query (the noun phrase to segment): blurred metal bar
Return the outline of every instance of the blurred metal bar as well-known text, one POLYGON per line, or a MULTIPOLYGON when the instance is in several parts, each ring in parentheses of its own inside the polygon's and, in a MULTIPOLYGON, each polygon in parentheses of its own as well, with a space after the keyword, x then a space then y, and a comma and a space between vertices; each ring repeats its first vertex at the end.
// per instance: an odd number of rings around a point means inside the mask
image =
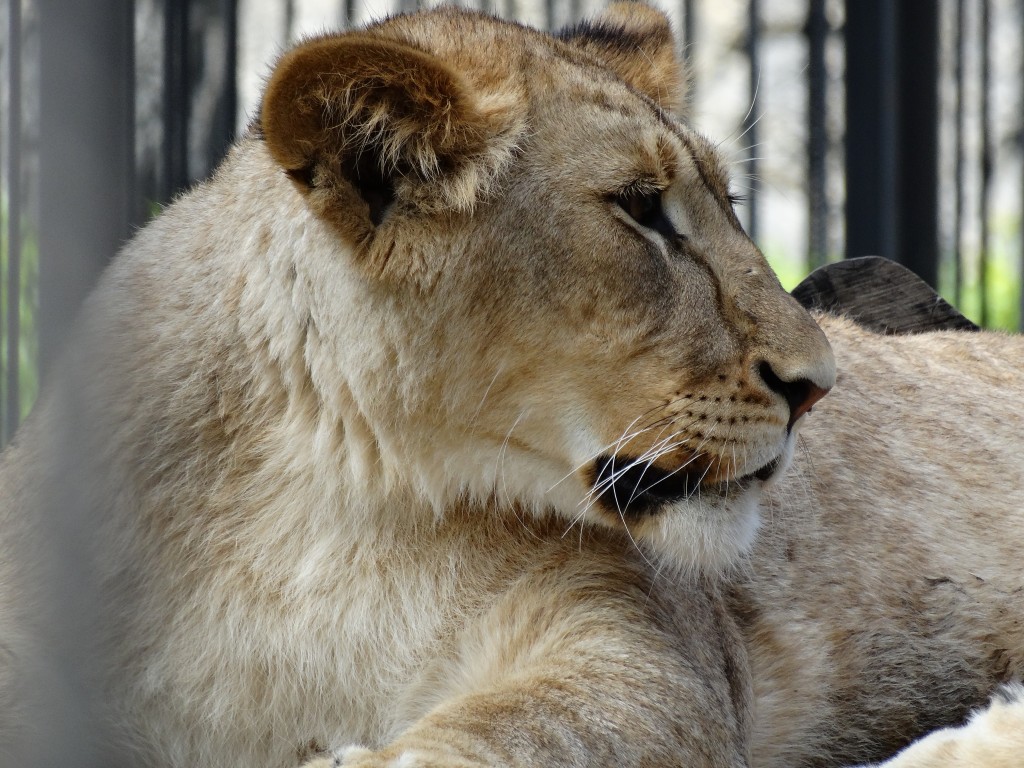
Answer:
MULTIPOLYGON (((75 320, 84 297, 128 234, 134 205, 134 9, 132 0, 91 0, 87 3, 62 0, 35 0, 39 23, 39 212, 39 344, 44 381, 75 320)), ((39 513, 46 524, 44 556, 53 564, 42 566, 53 582, 43 586, 47 608, 58 618, 41 642, 41 684, 33 688, 44 721, 55 725, 53 736, 33 742, 28 766, 74 765, 83 768, 115 767, 117 763, 104 749, 103 721, 94 717, 93 623, 96 615, 92 601, 88 547, 83 547, 83 531, 96 521, 86 515, 81 488, 90 481, 75 473, 81 468, 58 455, 75 432, 69 426, 79 414, 70 399, 52 437, 56 452, 45 459, 59 462, 60 483, 46 489, 39 513)))
POLYGON ((42 374, 59 349, 84 298, 101 271, 129 235, 134 203, 134 17, 132 0, 90 0, 89 4, 69 3, 64 0, 37 0, 40 20, 40 288, 39 337, 42 374))
POLYGON ((982 327, 988 327, 990 310, 988 301, 990 228, 989 216, 992 190, 993 152, 991 136, 991 113, 990 104, 991 82, 991 61, 989 53, 991 30, 991 0, 982 0, 981 7, 980 35, 981 79, 980 86, 981 94, 980 117, 981 149, 981 183, 979 207, 979 228, 980 234, 978 275, 980 286, 980 299, 979 322, 982 327))
POLYGON ((693 47, 696 33, 696 13, 693 0, 683 0, 683 21, 684 25, 683 34, 683 59, 687 63, 690 91, 688 96, 691 101, 695 98, 696 84, 695 73, 692 68, 693 47))
POLYGON ((954 28, 954 50, 955 106, 954 133, 954 205, 952 227, 952 234, 954 294, 954 305, 960 308, 963 297, 963 250, 964 170, 964 124, 965 120, 964 99, 964 63, 966 51, 965 18, 964 0, 957 0, 955 7, 954 28))
POLYGON ((295 17, 295 0, 284 0, 284 40, 289 44, 292 40, 295 17))
POLYGON ((939 0, 904 0, 895 4, 898 8, 899 158, 896 166, 898 189, 897 211, 898 215, 896 259, 934 287, 938 285, 939 240, 938 207, 939 104, 938 100, 939 0))
POLYGON ((826 262, 828 254, 828 235, 829 203, 827 194, 827 161, 828 147, 827 124, 827 75, 825 57, 826 42, 830 31, 826 13, 826 0, 810 0, 805 31, 808 42, 808 176, 807 180, 808 196, 808 228, 807 265, 809 271, 821 266, 826 262))
POLYGON ((22 205, 20 146, 22 135, 22 86, 21 37, 22 31, 21 0, 9 0, 8 39, 9 80, 8 87, 9 108, 7 132, 8 148, 7 233, 6 316, 6 377, 4 392, 1 445, 6 444, 14 434, 20 419, 20 320, 21 256, 22 236, 21 229, 22 205))
POLYGON ((211 170, 221 162, 235 139, 238 92, 237 86, 238 38, 238 0, 219 0, 218 7, 223 35, 223 66, 224 78, 222 87, 217 99, 217 104, 210 128, 210 134, 207 142, 205 164, 206 169, 211 170))
MULTIPOLYGON (((7 442, 7 435, 5 427, 4 405, 6 396, 6 376, 0 376, 0 451, 7 442)), ((0 180, 4 179, 3 168, 3 143, 5 127, 2 122, 4 117, 0 116, 0 180)), ((0 257, 0 295, 5 290, 6 282, 4 260, 0 257)), ((3 97, 6 84, 4 80, 4 69, 0 65, 0 104, 3 104, 3 97)), ((0 223, 0 254, 5 251, 4 241, 6 236, 4 228, 0 223)), ((0 338, 4 337, 6 332, 5 318, 0 314, 0 338)), ((2 182, 0 182, 0 210, 2 210, 5 193, 2 182)), ((0 364, 0 368, 4 368, 4 364, 0 364)))
POLYGON ((161 187, 161 202, 167 202, 189 185, 190 179, 188 169, 188 143, 191 106, 189 83, 189 0, 165 0, 164 38, 163 151, 163 177, 161 187))
POLYGON ((356 15, 356 6, 357 0, 342 0, 341 5, 341 12, 342 24, 344 29, 350 29, 355 25, 356 15))
POLYGON ((744 132, 748 146, 747 161, 749 192, 747 229, 749 237, 756 242, 759 234, 758 197, 760 186, 758 153, 759 137, 758 123, 761 117, 759 106, 761 22, 760 0, 748 0, 748 24, 746 49, 749 65, 749 83, 750 103, 744 123, 744 132))
POLYGON ((895 205, 896 197, 897 124, 896 47, 896 8, 889 0, 847 0, 845 31, 846 68, 846 257, 877 255, 895 259, 897 249, 895 205))
POLYGON ((886 0, 846 0, 847 116, 846 168, 847 172, 847 257, 878 253, 906 265, 934 287, 937 283, 938 245, 938 0, 919 0, 891 3, 886 0))
POLYGON ((226 75, 224 99, 221 122, 223 135, 225 143, 223 155, 236 138, 236 124, 238 103, 239 21, 238 0, 222 0, 224 5, 225 25, 225 57, 226 75))

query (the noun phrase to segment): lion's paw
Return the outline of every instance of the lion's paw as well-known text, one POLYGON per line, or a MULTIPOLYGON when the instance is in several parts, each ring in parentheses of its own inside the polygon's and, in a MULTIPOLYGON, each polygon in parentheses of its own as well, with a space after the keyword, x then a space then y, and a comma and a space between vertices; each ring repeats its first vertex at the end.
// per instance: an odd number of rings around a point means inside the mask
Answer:
POLYGON ((301 768, 348 768, 356 766, 382 768, 387 764, 382 762, 366 762, 365 759, 372 758, 374 754, 371 750, 357 746, 349 746, 334 751, 327 755, 322 755, 302 764, 301 768))
POLYGON ((423 761, 414 753, 410 751, 406 751, 396 756, 392 754, 385 754, 357 746, 348 746, 303 764, 302 768, 425 768, 432 767, 435 763, 423 761))
POLYGON ((301 768, 479 768, 478 763, 466 761, 460 758, 443 758, 415 750, 411 750, 376 752, 359 746, 350 746, 335 751, 328 755, 322 756, 304 764, 301 768))

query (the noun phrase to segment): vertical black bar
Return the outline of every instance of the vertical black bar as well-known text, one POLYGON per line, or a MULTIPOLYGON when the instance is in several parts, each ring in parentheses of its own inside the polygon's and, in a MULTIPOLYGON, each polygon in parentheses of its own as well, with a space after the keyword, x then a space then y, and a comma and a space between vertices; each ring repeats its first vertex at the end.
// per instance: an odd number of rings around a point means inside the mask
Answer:
POLYGON ((695 97, 696 83, 690 62, 693 55, 693 45, 695 41, 696 31, 696 13, 693 0, 683 0, 683 13, 684 21, 683 42, 684 46, 683 57, 688 66, 688 71, 690 90, 689 97, 691 100, 695 97))
POLYGON ((750 103, 743 131, 749 148, 747 160, 749 187, 748 222, 747 230, 750 238, 756 242, 759 233, 758 194, 760 187, 758 153, 759 133, 757 124, 759 120, 760 60, 759 61, 761 32, 760 25, 761 16, 760 7, 760 0, 748 0, 748 20, 747 53, 749 65, 749 83, 750 103))
POLYGON ((979 322, 984 328, 990 323, 988 294, 989 280, 989 219, 993 157, 993 150, 991 138, 991 120, 990 99, 991 73, 989 49, 990 45, 991 7, 990 0, 982 0, 981 9, 980 34, 981 78, 980 88, 981 92, 980 127, 981 139, 981 184, 979 210, 980 241, 979 250, 979 265, 980 303, 979 322))
POLYGON ((292 35, 294 26, 295 12, 295 0, 284 0, 284 40, 289 43, 292 39, 292 35))
POLYGON ((693 53, 692 48, 696 30, 696 16, 694 15, 693 0, 683 0, 683 45, 685 49, 685 54, 688 59, 693 53))
POLYGON ((160 198, 165 202, 189 185, 188 160, 188 128, 190 120, 190 100, 188 70, 189 50, 189 0, 165 0, 164 41, 164 87, 163 110, 164 138, 163 145, 164 163, 164 176, 160 198))
POLYGON ((895 259, 897 250, 896 217, 897 127, 896 108, 896 4, 886 0, 847 0, 845 7, 846 95, 846 256, 879 255, 895 259))
POLYGON ((806 26, 806 34, 808 41, 808 248, 807 256, 808 269, 813 269, 825 263, 828 249, 827 232, 829 213, 826 167, 828 149, 826 92, 827 82, 825 51, 829 28, 826 15, 825 0, 810 0, 806 26))
POLYGON ((20 419, 20 348, 21 228, 22 204, 20 148, 22 134, 21 31, 21 0, 9 0, 8 40, 9 52, 9 121, 7 132, 9 165, 8 172, 8 234, 6 295, 6 376, 3 409, 3 433, 0 445, 7 443, 14 434, 20 419))
MULTIPOLYGON (((6 398, 6 376, 0 376, 0 451, 6 443, 6 436, 5 419, 4 415, 6 398)), ((4 117, 0 115, 0 179, 4 179, 3 168, 3 142, 5 135, 4 117)), ((5 290, 6 282, 3 258, 0 258, 0 294, 5 290)), ((4 81, 5 70, 0 65, 0 103, 3 103, 3 95, 6 85, 4 81)), ((6 234, 2 225, 0 225, 0 253, 4 253, 4 242, 6 234)), ((0 338, 4 337, 6 325, 4 317, 0 315, 0 338)), ((6 192, 0 182, 0 210, 2 207, 6 192)), ((0 369, 4 368, 4 364, 0 364, 0 369)))
POLYGON ((238 0, 219 0, 219 12, 223 34, 223 64, 224 80, 218 97, 207 144, 206 169, 214 168, 221 162, 234 140, 236 131, 237 99, 238 17, 238 0))
POLYGON ((356 14, 356 6, 357 0, 342 0, 341 8, 342 22, 345 29, 350 29, 355 26, 356 14))
POLYGON ((221 0, 224 4, 225 24, 225 77, 224 108, 225 120, 223 125, 226 142, 225 151, 235 139, 238 108, 239 16, 238 7, 238 0, 221 0))
MULTIPOLYGON (((102 270, 128 235, 134 206, 134 5, 132 0, 90 0, 86 3, 63 0, 35 0, 39 34, 39 345, 44 387, 59 349, 64 346, 84 298, 102 270)), ((90 657, 94 611, 91 588, 92 564, 81 538, 91 522, 81 489, 88 481, 63 451, 73 430, 69 424, 80 417, 74 396, 84 394, 66 389, 62 419, 51 426, 54 452, 44 460, 58 462, 61 482, 44 490, 39 519, 46 524, 46 547, 40 547, 44 573, 52 577, 40 586, 56 621, 40 644, 49 684, 32 688, 48 721, 59 725, 51 738, 32 742, 33 765, 117 766, 118 762, 103 754, 106 741, 101 719, 95 717, 91 670, 98 660, 90 657)))
POLYGON ((132 0, 90 0, 89 4, 52 0, 37 0, 40 23, 40 280, 39 337, 42 374, 61 346, 82 301, 105 265, 129 235, 133 210, 134 150, 134 9, 132 0))
POLYGON ((964 149, 963 144, 965 111, 964 106, 964 65, 966 46, 964 0, 957 0, 955 8, 954 30, 955 58, 954 70, 956 111, 954 125, 954 204, 952 228, 952 236, 954 280, 954 304, 959 307, 963 299, 963 254, 962 250, 963 238, 964 180, 964 149))
POLYGON ((899 92, 899 128, 898 195, 897 260, 912 270, 932 286, 937 286, 939 253, 938 218, 938 156, 939 120, 938 97, 939 17, 938 0, 906 0, 895 4, 898 8, 899 92))
MULTIPOLYGON (((1024 331, 1024 235, 1021 238, 1021 250, 1018 276, 1020 276, 1019 321, 1019 329, 1024 331)), ((1022 174, 1021 202, 1022 206, 1021 213, 1021 217, 1022 227, 1024 227, 1024 174, 1022 174)), ((1024 56, 1022 56, 1020 63, 1020 82, 1024 87, 1024 56)), ((1024 151, 1024 130, 1019 135, 1019 149, 1024 151)), ((1022 26, 1019 31, 1022 40, 1024 37, 1024 12, 1021 13, 1022 26)), ((1022 88, 1021 97, 1021 109, 1024 113, 1024 88, 1022 88)))

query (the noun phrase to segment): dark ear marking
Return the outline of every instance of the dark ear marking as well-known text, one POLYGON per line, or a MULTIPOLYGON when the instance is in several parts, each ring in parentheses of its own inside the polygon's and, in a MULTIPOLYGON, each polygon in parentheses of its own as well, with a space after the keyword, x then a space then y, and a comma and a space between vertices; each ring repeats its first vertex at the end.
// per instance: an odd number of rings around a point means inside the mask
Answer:
MULTIPOLYGON (((636 31, 629 30, 624 25, 611 25, 593 20, 583 20, 572 26, 563 29, 556 33, 556 37, 567 42, 590 44, 603 47, 611 51, 615 51, 625 55, 632 55, 635 51, 652 42, 650 38, 636 31)), ((664 44, 671 41, 657 40, 657 44, 664 44)))
POLYGON ((388 208, 394 201, 396 196, 394 175, 384 172, 374 158, 364 154, 358 156, 347 175, 352 179, 362 198, 367 204, 371 221, 375 227, 380 225, 388 208))
POLYGON ((285 173, 295 182, 307 188, 311 189, 314 185, 314 180, 313 176, 315 168, 314 164, 308 164, 303 167, 291 169, 286 169, 285 173))
POLYGON ((682 63, 676 51, 676 44, 668 17, 659 10, 640 2, 614 2, 592 20, 581 22, 558 33, 559 39, 593 56, 628 84, 645 94, 660 106, 681 115, 684 110, 687 88, 686 77, 682 63))

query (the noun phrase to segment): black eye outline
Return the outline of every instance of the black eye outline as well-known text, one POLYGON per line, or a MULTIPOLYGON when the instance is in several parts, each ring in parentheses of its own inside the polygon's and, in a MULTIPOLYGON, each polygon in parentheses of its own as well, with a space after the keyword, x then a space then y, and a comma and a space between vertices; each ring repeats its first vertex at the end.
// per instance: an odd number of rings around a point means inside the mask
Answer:
POLYGON ((611 201, 639 225, 657 232, 667 239, 685 241, 687 237, 677 232, 671 222, 665 214, 662 202, 663 190, 644 186, 632 186, 616 193, 611 196, 611 201))
POLYGON ((749 198, 747 194, 732 192, 728 192, 727 198, 731 206, 735 207, 746 203, 749 198))

